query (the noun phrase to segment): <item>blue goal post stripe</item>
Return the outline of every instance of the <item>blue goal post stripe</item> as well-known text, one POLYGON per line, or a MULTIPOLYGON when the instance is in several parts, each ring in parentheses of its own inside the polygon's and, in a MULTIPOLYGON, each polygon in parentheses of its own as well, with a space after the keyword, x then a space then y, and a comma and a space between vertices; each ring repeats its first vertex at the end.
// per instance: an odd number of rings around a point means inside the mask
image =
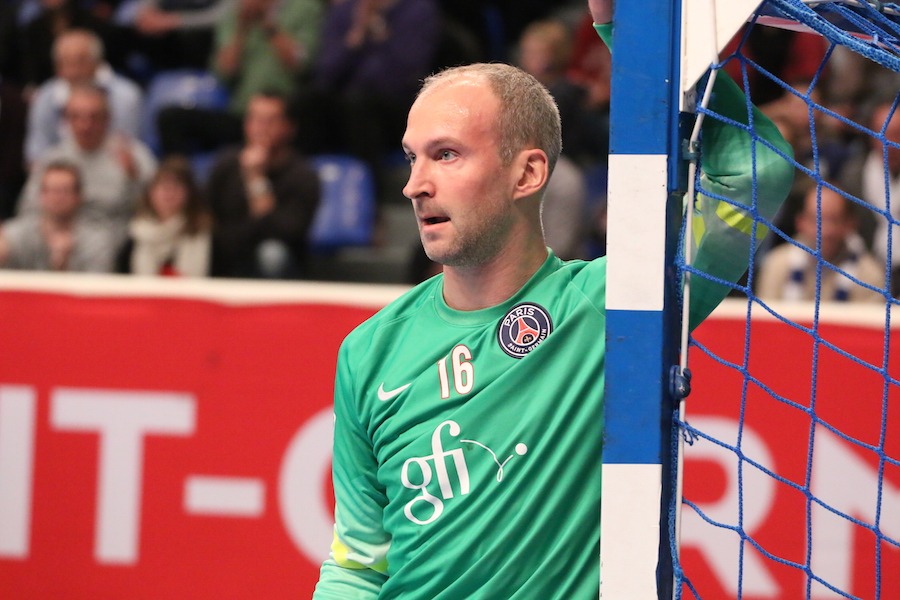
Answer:
POLYGON ((673 424, 670 411, 665 411, 668 367, 677 357, 676 338, 668 340, 667 305, 667 277, 671 278, 677 227, 669 215, 677 203, 669 197, 678 180, 671 156, 673 145, 678 143, 678 60, 680 0, 645 0, 641 2, 616 2, 614 15, 608 206, 607 270, 606 395, 601 523, 601 597, 643 600, 671 597, 672 567, 663 508, 670 496, 668 434, 673 424))
POLYGON ((669 191, 672 187, 671 148, 678 140, 677 65, 677 1, 649 0, 642 2, 620 2, 616 4, 613 55, 608 209, 607 360, 607 412, 604 463, 660 463, 663 453, 663 434, 658 421, 659 407, 666 391, 663 340, 667 264, 671 264, 673 244, 665 239, 677 235, 668 216, 669 191), (630 413, 638 401, 642 410, 649 409, 658 418, 650 432, 644 426, 644 417, 619 419, 630 413))

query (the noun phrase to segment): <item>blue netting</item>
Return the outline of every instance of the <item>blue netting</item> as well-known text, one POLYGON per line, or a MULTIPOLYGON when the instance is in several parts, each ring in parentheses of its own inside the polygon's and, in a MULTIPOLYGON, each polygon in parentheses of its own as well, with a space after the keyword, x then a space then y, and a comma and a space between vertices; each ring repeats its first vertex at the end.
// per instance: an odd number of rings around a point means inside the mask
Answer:
MULTIPOLYGON (((771 563, 772 569, 802 574, 803 590, 768 597, 814 597, 816 585, 834 597, 857 598, 853 589, 864 589, 875 598, 891 598, 900 592, 883 584, 884 552, 900 552, 900 534, 885 532, 884 519, 889 515, 894 519, 900 507, 885 505, 886 470, 900 469, 900 456, 888 449, 896 447, 897 432, 890 433, 889 396, 898 392, 900 381, 890 370, 891 314, 898 302, 892 295, 892 229, 900 223, 892 214, 890 193, 881 207, 862 198, 858 190, 836 183, 828 172, 826 143, 819 138, 821 118, 833 119, 854 135, 882 143, 886 166, 890 149, 900 148, 886 134, 890 116, 878 130, 834 110, 821 100, 821 86, 836 49, 849 50, 888 71, 900 74, 900 8, 894 3, 855 1, 804 2, 800 0, 769 0, 761 6, 733 54, 726 56, 716 68, 737 64, 751 115, 751 74, 766 79, 806 106, 811 150, 806 160, 792 159, 798 178, 807 179, 818 192, 815 244, 803 243, 785 228, 783 219, 764 220, 758 213, 756 191, 749 212, 755 219, 750 236, 761 241, 771 231, 763 249, 775 243, 791 246, 796 255, 815 262, 815 289, 813 313, 801 323, 781 313, 775 304, 755 295, 756 277, 762 253, 750 256, 747 280, 736 284, 719 280, 684 263, 681 255, 678 266, 692 278, 703 277, 729 287, 733 295, 746 300, 746 320, 741 358, 728 357, 692 338, 691 355, 699 355, 740 378, 740 398, 734 401, 739 425, 733 439, 721 439, 675 416, 677 425, 672 442, 675 449, 680 435, 690 444, 711 444, 732 456, 736 471, 737 505, 734 521, 714 517, 685 492, 684 511, 692 511, 705 526, 734 534, 739 576, 734 584, 737 597, 757 597, 744 590, 748 556, 771 563), (836 192, 874 220, 888 223, 883 286, 872 284, 845 263, 831 263, 822 256, 823 233, 822 191, 836 192), (817 438, 828 435, 877 464, 877 494, 870 519, 846 511, 814 493, 813 469, 817 438), (817 71, 807 85, 795 88, 749 57, 743 48, 753 27, 789 22, 800 24, 824 37, 829 46, 817 71), (880 348, 862 357, 827 338, 820 313, 824 303, 841 297, 825 297, 823 280, 835 274, 842 277, 846 288, 858 287, 880 297, 884 312, 884 333, 880 348), (871 440, 847 431, 833 410, 822 411, 821 366, 826 356, 852 370, 880 378, 880 427, 871 440), (870 581, 847 588, 835 583, 834 573, 814 568, 815 513, 843 521, 865 535, 875 562, 870 581), (791 413, 806 424, 797 434, 805 450, 805 473, 788 475, 746 449, 744 423, 748 411, 758 412, 759 396, 782 414, 791 413), (785 551, 777 544, 760 538, 746 526, 748 482, 764 475, 779 491, 803 504, 805 543, 804 551, 785 551), (786 334, 808 340, 811 359, 809 363, 789 365, 796 377, 808 381, 809 392, 801 397, 785 393, 756 374, 754 357, 768 350, 753 343, 753 315, 775 322, 786 334)), ((684 564, 675 560, 675 597, 719 598, 720 591, 703 593, 684 564)), ((704 187, 698 175, 697 192, 745 210, 745 205, 704 187)), ((753 132, 752 118, 748 128, 702 107, 697 113, 753 132)), ((890 190, 891 175, 885 165, 884 190, 890 190)), ((675 536, 674 504, 669 519, 672 540, 675 536)), ((900 94, 893 90, 892 114, 900 103, 900 94)), ((768 143, 753 135, 754 146, 768 143)))
POLYGON ((844 46, 892 71, 900 72, 900 28, 897 21, 898 7, 895 3, 857 1, 831 1, 803 2, 799 0, 769 0, 760 12, 765 15, 780 16, 798 22, 819 33, 832 42, 844 46))

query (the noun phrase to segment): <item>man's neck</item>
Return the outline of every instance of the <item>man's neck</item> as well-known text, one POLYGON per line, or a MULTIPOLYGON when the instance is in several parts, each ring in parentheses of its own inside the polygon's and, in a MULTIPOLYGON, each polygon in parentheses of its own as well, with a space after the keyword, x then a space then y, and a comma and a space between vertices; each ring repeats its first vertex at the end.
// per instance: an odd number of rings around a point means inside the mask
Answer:
POLYGON ((112 137, 109 133, 103 137, 103 139, 96 144, 89 146, 85 146, 73 137, 70 140, 73 148, 78 152, 84 155, 94 156, 103 150, 109 144, 112 137))
POLYGON ((522 251, 507 248, 487 263, 473 267, 444 267, 444 298, 447 305, 456 310, 469 311, 482 309, 497 305, 507 300, 522 288, 547 259, 547 247, 542 243, 533 244, 522 251))
POLYGON ((47 231, 60 232, 68 231, 74 229, 75 215, 52 215, 44 214, 41 218, 42 225, 47 231))
POLYGON ((267 165, 267 168, 279 169, 287 163, 291 154, 291 146, 281 145, 283 146, 276 146, 271 149, 267 165))

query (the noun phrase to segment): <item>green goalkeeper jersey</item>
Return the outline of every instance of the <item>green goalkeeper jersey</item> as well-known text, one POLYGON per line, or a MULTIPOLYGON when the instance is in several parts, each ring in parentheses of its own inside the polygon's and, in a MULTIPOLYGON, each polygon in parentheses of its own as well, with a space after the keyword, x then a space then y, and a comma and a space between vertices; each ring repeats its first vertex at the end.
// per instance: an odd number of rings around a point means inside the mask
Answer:
POLYGON ((543 600, 593 598, 598 591, 600 467, 603 397, 605 260, 565 263, 552 254, 529 282, 507 302, 484 310, 465 312, 450 309, 442 299, 442 276, 435 277, 387 307, 348 336, 340 351, 335 400, 334 486, 337 500, 335 541, 331 559, 323 568, 317 598, 389 598, 420 599, 507 598, 543 600))
MULTIPOLYGON (((336 502, 334 541, 330 558, 323 564, 314 599, 399 598, 406 600, 595 600, 599 591, 601 467, 604 396, 606 260, 563 262, 551 253, 543 265, 513 297, 499 305, 479 311, 454 311, 443 301, 441 274, 411 290, 351 333, 340 348, 336 381, 333 477, 336 502)), ((690 323, 695 327, 729 291, 720 281, 737 281, 764 230, 753 226, 753 215, 771 220, 789 190, 793 173, 789 147, 771 122, 747 103, 734 82, 721 73, 716 81, 710 107, 728 120, 706 120, 701 146, 703 186, 711 193, 696 200, 693 232, 694 266, 712 276, 693 278, 690 323), (753 129, 766 143, 751 140, 746 126, 752 115, 753 129)))

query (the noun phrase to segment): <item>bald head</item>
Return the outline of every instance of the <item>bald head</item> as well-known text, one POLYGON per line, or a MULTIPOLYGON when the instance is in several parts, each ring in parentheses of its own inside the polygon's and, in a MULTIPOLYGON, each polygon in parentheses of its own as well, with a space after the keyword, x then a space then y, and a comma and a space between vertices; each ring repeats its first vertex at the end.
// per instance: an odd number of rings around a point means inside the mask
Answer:
POLYGON ((57 76, 73 84, 87 82, 92 80, 103 59, 103 47, 100 38, 92 32, 82 29, 74 29, 65 32, 58 36, 54 43, 53 54, 57 76))
POLYGON ((487 83, 494 95, 499 101, 499 113, 496 125, 499 149, 503 163, 508 165, 519 151, 528 148, 538 148, 546 152, 551 173, 562 150, 560 114, 555 101, 546 88, 532 76, 521 69, 506 64, 488 63, 478 63, 448 69, 427 78, 419 93, 420 98, 439 86, 487 83))
POLYGON ((852 204, 841 194, 825 186, 818 190, 814 187, 806 193, 802 212, 798 214, 796 224, 798 235, 810 248, 815 248, 817 238, 821 240, 821 257, 830 262, 834 262, 846 246, 847 240, 856 230, 858 222, 852 204))

